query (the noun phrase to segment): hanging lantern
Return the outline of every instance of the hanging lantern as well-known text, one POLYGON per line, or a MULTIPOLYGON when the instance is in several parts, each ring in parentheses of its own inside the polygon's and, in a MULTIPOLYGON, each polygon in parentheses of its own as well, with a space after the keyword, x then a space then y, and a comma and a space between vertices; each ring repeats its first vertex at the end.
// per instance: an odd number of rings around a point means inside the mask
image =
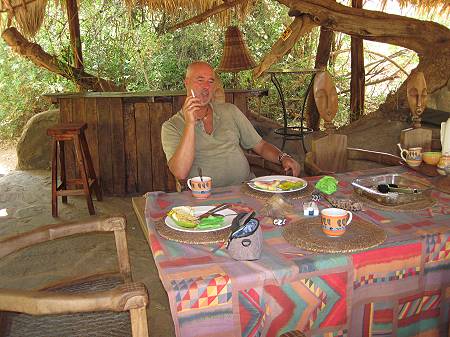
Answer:
POLYGON ((225 33, 225 38, 223 55, 220 64, 216 70, 219 72, 238 72, 244 70, 251 69, 257 66, 251 55, 243 39, 242 33, 240 31, 237 26, 229 26, 225 33))

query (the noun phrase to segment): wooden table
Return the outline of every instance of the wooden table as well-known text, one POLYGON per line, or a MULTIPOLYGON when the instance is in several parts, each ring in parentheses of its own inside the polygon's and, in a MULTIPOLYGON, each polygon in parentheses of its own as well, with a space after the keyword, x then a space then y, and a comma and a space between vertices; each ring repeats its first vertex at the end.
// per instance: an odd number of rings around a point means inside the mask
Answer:
POLYGON ((133 196, 132 201, 133 208, 137 218, 142 231, 148 243, 150 244, 149 239, 149 235, 148 228, 146 223, 145 214, 145 205, 146 201, 144 197, 134 197, 133 196))
MULTIPOLYGON (((368 336, 380 335, 404 337, 415 336, 447 336, 449 328, 450 284, 450 196, 434 190, 432 195, 438 202, 424 211, 400 212, 376 209, 366 205, 364 212, 355 213, 353 217, 369 221, 385 229, 389 237, 383 245, 370 250, 348 254, 320 254, 308 252, 288 244, 281 234, 281 228, 272 224, 270 218, 260 217, 264 239, 264 249, 260 260, 248 262, 233 261, 223 246, 217 244, 205 245, 191 245, 165 240, 156 232, 154 225, 172 206, 211 204, 226 202, 242 204, 259 211, 263 202, 243 194, 238 186, 214 189, 217 194, 202 202, 193 199, 188 192, 178 193, 150 193, 146 220, 143 198, 133 198, 133 206, 151 248, 159 274, 168 296, 177 336, 215 337, 236 336, 277 336, 287 331, 298 329, 312 336, 368 336)), ((389 172, 411 175, 405 168, 395 167, 337 175, 340 197, 351 195, 351 182, 356 176, 389 172)), ((300 210, 301 202, 292 201, 300 210)), ((310 178, 310 184, 319 178, 310 178)), ((320 208, 328 206, 322 202, 320 208)))

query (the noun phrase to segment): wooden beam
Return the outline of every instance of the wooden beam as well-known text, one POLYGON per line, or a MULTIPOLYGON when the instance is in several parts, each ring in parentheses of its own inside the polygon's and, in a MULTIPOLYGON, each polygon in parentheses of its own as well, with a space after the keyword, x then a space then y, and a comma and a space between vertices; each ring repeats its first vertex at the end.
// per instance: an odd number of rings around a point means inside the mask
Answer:
POLYGON ((204 21, 208 18, 212 16, 220 13, 245 1, 243 0, 235 0, 233 1, 224 1, 224 3, 213 7, 198 15, 174 25, 168 28, 168 32, 173 32, 178 29, 188 26, 195 23, 200 23, 204 21))
POLYGON ((83 70, 82 44, 81 43, 80 31, 78 11, 77 0, 66 0, 66 4, 68 19, 70 36, 71 46, 74 58, 74 66, 78 69, 83 70))
MULTIPOLYGON (((363 39, 359 37, 351 36, 351 70, 350 93, 350 121, 357 121, 364 113, 365 85, 364 51, 363 43, 363 39)), ((361 9, 363 5, 362 0, 352 0, 352 7, 361 9)))
POLYGON ((313 18, 316 24, 337 31, 368 40, 392 44, 404 47, 415 51, 420 54, 432 51, 438 48, 448 48, 448 44, 450 39, 450 30, 445 27, 434 22, 420 20, 381 12, 348 7, 338 3, 333 0, 276 0, 292 9, 288 12, 292 16, 297 16, 307 14, 313 18))

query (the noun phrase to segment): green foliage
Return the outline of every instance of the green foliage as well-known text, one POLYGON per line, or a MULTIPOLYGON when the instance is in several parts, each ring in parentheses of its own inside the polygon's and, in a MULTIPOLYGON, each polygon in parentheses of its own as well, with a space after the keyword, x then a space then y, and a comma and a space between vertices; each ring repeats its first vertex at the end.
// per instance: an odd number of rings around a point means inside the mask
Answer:
MULTIPOLYGON (((192 25, 172 33, 164 33, 168 27, 189 17, 188 13, 181 12, 178 16, 172 17, 140 8, 128 13, 122 1, 83 0, 79 11, 84 67, 87 72, 123 85, 130 91, 167 90, 182 89, 186 65, 195 60, 206 60, 215 67, 219 64, 222 53, 225 29, 210 21, 192 25)), ((77 90, 73 83, 38 67, 9 50, 1 39, 0 47, 0 139, 17 137, 26 121, 35 113, 48 109, 49 103, 41 96, 46 93, 77 90)), ((292 20, 287 13, 287 8, 273 0, 258 1, 244 23, 231 20, 239 26, 245 37, 248 47, 256 62, 261 60, 292 20)), ((43 26, 35 39, 47 53, 58 56, 61 63, 72 64, 73 59, 69 38, 68 25, 65 12, 52 1, 48 5, 48 12, 43 26)), ((258 88, 270 88, 270 96, 263 99, 262 113, 281 122, 282 118, 279 98, 269 76, 265 75, 257 80, 253 80, 251 70, 238 73, 236 79, 230 74, 220 74, 225 87, 258 88)), ((290 53, 277 62, 275 67, 279 69, 313 69, 320 29, 315 29, 297 43, 290 53)), ((306 89, 311 79, 311 74, 301 75, 278 75, 284 90, 290 123, 297 124, 306 89)), ((339 91, 344 93, 339 95, 340 110, 335 123, 342 126, 349 121, 349 94, 345 92, 349 86, 349 52, 332 56, 329 69, 334 76, 339 91)), ((366 110, 373 111, 389 92, 405 78, 400 73, 398 78, 372 91, 368 90, 366 110)), ((334 40, 334 51, 349 48, 350 38, 339 33, 334 40)), ((375 80, 390 74, 392 68, 380 63, 373 71, 375 80)), ((418 62, 410 52, 395 59, 403 64, 408 63, 409 68, 418 62)), ((366 62, 375 62, 373 57, 366 54, 366 62)), ((252 108, 257 109, 257 100, 250 102, 252 108)), ((399 50, 394 47, 389 53, 394 53, 399 50)))

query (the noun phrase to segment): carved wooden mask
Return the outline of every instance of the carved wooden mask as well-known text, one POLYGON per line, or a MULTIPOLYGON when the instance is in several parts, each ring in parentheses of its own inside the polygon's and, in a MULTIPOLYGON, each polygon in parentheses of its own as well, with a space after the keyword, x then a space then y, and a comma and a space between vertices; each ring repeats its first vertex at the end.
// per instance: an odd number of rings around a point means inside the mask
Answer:
POLYGON ((313 87, 314 99, 319 113, 323 119, 327 122, 331 122, 335 116, 338 110, 338 106, 337 93, 336 88, 332 79, 328 72, 324 71, 316 74, 313 87))
POLYGON ((409 107, 413 117, 413 119, 418 117, 422 114, 426 107, 427 97, 427 88, 426 83, 423 72, 415 72, 408 78, 407 85, 407 98, 409 107))

